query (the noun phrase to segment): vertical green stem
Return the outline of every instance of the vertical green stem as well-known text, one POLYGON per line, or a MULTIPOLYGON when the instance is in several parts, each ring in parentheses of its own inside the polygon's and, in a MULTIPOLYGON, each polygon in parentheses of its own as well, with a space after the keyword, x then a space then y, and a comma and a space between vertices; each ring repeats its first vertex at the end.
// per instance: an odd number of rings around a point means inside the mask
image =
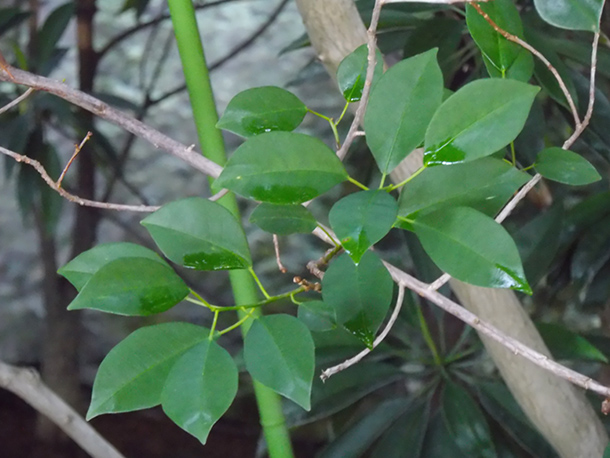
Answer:
MULTIPOLYGON (((226 164, 226 154, 222 134, 215 126, 218 120, 218 116, 204 53, 193 7, 192 0, 168 0, 169 7, 198 135, 200 146, 204 155, 220 165, 226 164)), ((254 380, 254 388, 257 401, 263 430, 271 458, 294 457, 289 434, 281 408, 280 398, 276 393, 254 380)), ((236 270, 229 273, 236 305, 254 303, 258 301, 258 291, 250 274, 245 270, 236 270)), ((229 194, 218 201, 228 209, 239 219, 240 215, 234 195, 229 194)), ((252 322, 247 320, 242 327, 242 332, 245 336, 252 322)), ((251 315, 256 317, 261 313, 257 308, 251 315)), ((244 316, 244 312, 240 312, 240 317, 244 316)))

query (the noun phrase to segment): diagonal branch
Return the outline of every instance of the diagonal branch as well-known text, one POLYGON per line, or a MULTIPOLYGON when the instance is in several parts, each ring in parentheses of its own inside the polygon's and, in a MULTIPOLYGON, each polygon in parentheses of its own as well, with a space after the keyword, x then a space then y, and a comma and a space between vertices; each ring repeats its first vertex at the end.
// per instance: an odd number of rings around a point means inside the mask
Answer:
POLYGON ((218 178, 222 169, 218 164, 193 151, 193 149, 165 135, 160 132, 114 108, 94 97, 60 82, 24 71, 15 68, 11 68, 12 79, 6 71, 0 72, 0 81, 6 81, 15 83, 51 93, 104 119, 121 127, 148 142, 156 148, 159 148, 173 155, 205 174, 213 178, 218 178))
POLYGON ((13 366, 0 362, 0 387, 12 392, 25 401, 35 409, 46 416, 58 426, 84 450, 91 456, 95 458, 125 458, 75 411, 41 381, 38 373, 31 369, 26 369, 13 366))

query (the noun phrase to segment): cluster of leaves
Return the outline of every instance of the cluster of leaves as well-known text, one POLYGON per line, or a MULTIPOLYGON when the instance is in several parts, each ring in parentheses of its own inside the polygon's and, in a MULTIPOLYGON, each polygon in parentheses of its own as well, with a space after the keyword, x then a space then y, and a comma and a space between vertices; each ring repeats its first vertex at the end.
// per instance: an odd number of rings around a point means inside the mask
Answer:
MULTIPOLYGON (((212 305, 187 286, 166 261, 150 250, 128 243, 102 245, 84 253, 59 270, 80 292, 69 309, 94 309, 111 313, 143 316, 166 311, 185 299, 209 309, 215 315, 211 329, 184 323, 169 323, 138 329, 114 348, 100 365, 87 418, 105 413, 129 411, 161 405, 168 417, 204 443, 212 426, 229 408, 238 390, 238 370, 234 359, 218 344, 218 338, 246 322, 247 316, 225 330, 216 330, 218 312, 240 309, 244 312, 289 296, 298 306, 297 318, 289 314, 268 315, 255 319, 244 340, 244 365, 253 378, 306 409, 287 407, 291 425, 302 424, 334 414, 375 391, 384 397, 371 411, 353 423, 323 452, 323 456, 358 456, 372 447, 373 456, 390 456, 390 451, 405 450, 411 456, 495 456, 506 446, 493 444, 497 437, 513 437, 518 447, 541 457, 554 454, 533 429, 503 385, 475 378, 471 368, 478 344, 471 345, 467 328, 456 341, 432 338, 420 305, 411 300, 397 323, 393 342, 376 349, 379 360, 358 365, 330 379, 325 385, 314 379, 314 369, 342 359, 364 345, 370 348, 393 300, 393 282, 377 252, 369 250, 395 228, 409 235, 411 247, 423 246, 422 263, 429 257, 439 269, 459 279, 479 286, 509 288, 529 294, 538 279, 521 260, 518 234, 513 236, 492 218, 529 178, 529 168, 558 183, 585 185, 601 179, 593 166, 580 154, 554 147, 539 147, 532 158, 519 151, 519 133, 526 134, 539 88, 528 83, 534 75, 546 93, 564 105, 566 100, 528 53, 504 38, 468 5, 465 22, 491 78, 467 82, 453 93, 444 86, 458 73, 451 40, 460 42, 462 23, 441 15, 403 10, 412 21, 421 21, 406 41, 411 52, 433 30, 440 31, 434 49, 419 49, 383 74, 380 56, 364 121, 365 140, 380 171, 380 182, 371 189, 351 178, 333 151, 320 140, 295 131, 310 110, 292 93, 276 87, 254 88, 235 96, 217 126, 246 138, 213 185, 260 202, 249 220, 267 232, 284 235, 324 229, 303 204, 347 180, 363 189, 338 200, 327 214, 336 246, 322 282, 322 296, 305 302, 295 298, 305 287, 271 297, 261 285, 262 302, 232 308, 212 305), (424 166, 404 183, 385 185, 386 177, 416 147, 424 147, 424 166), (405 380, 405 360, 414 365, 411 376, 419 382, 417 390, 397 390, 396 382, 405 380), (437 27, 448 20, 451 27, 437 27)), ((240 223, 219 204, 196 197, 170 203, 141 221, 165 257, 177 265, 201 271, 246 269, 254 275, 249 247, 240 223)), ((367 63, 367 47, 360 47, 340 65, 337 77, 347 104, 361 100, 367 63)), ((590 343, 562 328, 540 328, 558 357, 606 360, 590 343)), ((601 5, 579 15, 547 11, 548 1, 535 3, 542 18, 553 25, 590 31, 598 28, 601 5)), ((517 36, 525 35, 519 12, 511 0, 497 0, 480 7, 499 25, 517 36)), ((535 219, 521 233, 536 232, 543 223, 535 219)), ((326 118, 336 134, 337 120, 326 118)), ((440 330, 445 320, 437 317, 440 330)))

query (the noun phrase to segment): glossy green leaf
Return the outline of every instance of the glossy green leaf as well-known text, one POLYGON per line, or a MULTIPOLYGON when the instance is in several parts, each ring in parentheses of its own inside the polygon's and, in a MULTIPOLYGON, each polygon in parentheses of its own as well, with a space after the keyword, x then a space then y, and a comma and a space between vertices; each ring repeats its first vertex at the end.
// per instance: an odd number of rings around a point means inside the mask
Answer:
POLYGON ((506 386, 497 382, 495 383, 482 383, 478 384, 478 398, 482 407, 510 436, 514 440, 523 448, 533 456, 542 456, 546 458, 557 458, 557 454, 544 438, 528 420, 526 416, 506 386))
POLYGON ((320 332, 327 331, 336 328, 336 321, 334 309, 329 305, 322 301, 309 301, 299 304, 297 318, 302 321, 311 331, 320 332))
POLYGON ((155 406, 161 403, 161 393, 166 379, 172 367, 179 357, 194 346, 208 338, 209 330, 189 323, 172 322, 145 327, 135 331, 114 347, 106 356, 100 365, 94 382, 91 402, 87 415, 87 420, 104 413, 114 413, 138 410, 155 406))
POLYGON ((173 307, 185 298, 189 294, 189 289, 181 278, 168 266, 157 261, 141 257, 132 258, 127 257, 113 260, 100 268, 82 288, 77 296, 68 306, 68 310, 93 309, 115 314, 145 316, 163 312, 173 307))
MULTIPOLYGON (((368 64, 368 46, 365 44, 360 46, 342 60, 337 70, 337 81, 342 94, 348 102, 355 102, 360 100, 362 95, 368 64)), ((377 49, 376 54, 376 64, 374 72, 373 83, 383 74, 383 57, 377 49)))
POLYGON ((341 244, 356 264, 359 262, 363 254, 372 246, 384 237, 390 230, 396 219, 398 207, 395 199, 386 192, 378 190, 364 191, 351 194, 338 201, 331 209, 329 215, 329 221, 341 244))
POLYGON ((604 451, 603 458, 610 458, 610 445, 607 445, 604 451))
POLYGON ((244 341, 244 357, 247 369, 254 379, 298 404, 306 410, 310 409, 311 388, 314 370, 314 344, 310 332, 304 324, 296 318, 286 314, 277 314, 262 317, 254 321, 244 341))
POLYGON ((534 0, 534 4, 538 13, 544 21, 559 28, 575 30, 594 31, 599 30, 599 26, 602 9, 604 4, 603 0, 534 0))
MULTIPOLYGON (((398 215, 411 219, 416 218, 419 214, 437 210, 444 207, 467 206, 472 207, 490 216, 494 216, 520 187, 528 181, 529 175, 516 169, 504 161, 493 158, 482 158, 468 163, 427 168, 403 187, 399 199, 399 208, 398 215)), ((411 225, 400 220, 396 225, 406 229, 411 229, 411 225)))
POLYGON ((252 265, 248 244, 241 225, 229 211, 219 204, 202 198, 193 197, 172 202, 145 218, 141 223, 149 231, 155 242, 167 257, 177 264, 198 270, 211 270, 244 269, 252 265))
POLYGON ((242 136, 247 137, 273 131, 292 131, 301 123, 307 111, 307 107, 292 93, 282 88, 270 86, 249 89, 239 93, 230 101, 223 115, 215 127, 230 131, 242 136))
POLYGON ((358 458, 364 456, 366 451, 372 444, 394 421, 399 416, 407 409, 411 402, 409 398, 397 398, 381 402, 368 412, 348 429, 337 437, 316 456, 319 458, 358 458))
POLYGON ((536 94, 539 88, 514 80, 493 78, 477 80, 466 85, 445 101, 435 113, 426 132, 424 162, 429 165, 444 164, 469 161, 492 154, 512 142, 523 127, 536 94))
POLYGON ((442 403, 442 412, 444 421, 446 426, 458 447, 464 455, 469 456, 487 458, 496 457, 494 446, 490 433, 488 425, 483 415, 468 392, 454 382, 448 381, 443 392, 442 403))
POLYGON ((443 77, 436 59, 437 49, 432 49, 422 54, 403 60, 388 70, 378 81, 371 93, 364 119, 364 129, 366 133, 366 140, 381 172, 385 174, 390 172, 414 149, 422 143, 426 129, 434 113, 440 105, 443 92, 443 77))
POLYGON ((249 221, 267 232, 279 235, 287 235, 295 233, 309 233, 313 231, 318 224, 311 213, 306 207, 299 205, 262 203, 252 212, 249 221))
POLYGON ((121 258, 142 258, 158 262, 162 265, 167 266, 165 262, 158 254, 151 250, 142 246, 126 242, 117 242, 98 245, 82 253, 57 271, 63 276, 79 291, 83 288, 86 283, 90 280, 92 276, 108 263, 121 258))
POLYGON ((325 192, 348 177, 343 165, 334 152, 318 139, 302 134, 283 132, 272 132, 259 135, 248 140, 235 151, 215 184, 219 188, 226 188, 248 198, 279 204, 296 204, 305 202, 325 192))
POLYGON ((483 60, 489 75, 493 78, 505 78, 517 80, 526 83, 530 80, 534 72, 535 65, 533 56, 529 52, 522 48, 512 65, 503 73, 483 54, 483 60))
POLYGON ((571 185, 586 185, 601 180, 601 176, 588 161, 578 154, 558 147, 551 147, 541 151, 538 155, 535 165, 536 171, 546 178, 558 182, 571 185))
POLYGON ((555 359, 562 360, 585 360, 598 361, 607 363, 609 361, 604 354, 583 337, 571 331, 563 326, 549 323, 536 323, 536 327, 555 359))
MULTIPOLYGON (((469 32, 482 53, 497 70, 504 74, 512 66, 523 48, 519 45, 506 39, 491 26, 484 17, 479 14, 472 5, 466 4, 466 19, 469 32)), ((523 28, 518 10, 512 0, 494 0, 493 2, 481 3, 480 8, 502 29, 523 39, 523 28)))
POLYGON ((228 409, 236 396, 238 385, 238 370, 230 354, 215 342, 206 339, 182 355, 173 366, 168 376, 161 396, 163 410, 170 419, 183 429, 191 434, 204 444, 212 427, 228 409))
POLYGON ((416 218, 413 223, 415 231, 427 253, 442 270, 459 280, 479 286, 497 288, 509 288, 531 294, 531 289, 526 280, 517 248, 513 240, 503 227, 491 218, 469 207, 453 207, 444 209, 416 218))
POLYGON ((338 324, 342 324, 346 327, 368 346, 372 345, 372 338, 384 319, 391 303, 393 292, 393 282, 390 275, 375 253, 368 251, 362 257, 359 264, 355 265, 351 258, 345 254, 341 255, 331 263, 324 276, 322 284, 323 298, 325 302, 334 308, 338 324))
POLYGON ((372 451, 371 458, 419 458, 421 455, 423 443, 428 423, 430 412, 430 406, 428 401, 424 403, 411 409, 410 409, 399 417, 383 435, 372 451))
POLYGON ((74 14, 75 8, 73 2, 69 2, 60 6, 51 12, 38 34, 37 41, 37 58, 36 65, 41 65, 45 63, 51 58, 54 51, 59 40, 65 31, 74 14))

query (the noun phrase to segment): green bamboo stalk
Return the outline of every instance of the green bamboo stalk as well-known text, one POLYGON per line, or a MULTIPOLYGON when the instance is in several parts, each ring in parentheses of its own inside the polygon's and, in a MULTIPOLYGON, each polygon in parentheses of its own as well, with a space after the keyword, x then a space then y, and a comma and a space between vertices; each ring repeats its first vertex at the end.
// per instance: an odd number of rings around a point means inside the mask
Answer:
MULTIPOLYGON (((191 0, 167 0, 175 33, 201 149, 206 157, 221 165, 226 164, 226 153, 222 134, 215 126, 218 120, 218 116, 201 39, 197 25, 195 11, 191 0)), ((282 411, 280 398, 275 392, 260 383, 253 381, 255 394, 258 406, 261 423, 271 458, 294 457, 288 431, 282 411)), ((257 288, 250 274, 245 270, 234 270, 229 273, 236 305, 254 303, 259 301, 257 288)), ((240 219, 239 211, 233 194, 229 194, 218 201, 240 219)), ((244 337, 252 323, 250 319, 241 327, 244 337)), ((261 315, 260 309, 253 313, 253 317, 261 315)))

